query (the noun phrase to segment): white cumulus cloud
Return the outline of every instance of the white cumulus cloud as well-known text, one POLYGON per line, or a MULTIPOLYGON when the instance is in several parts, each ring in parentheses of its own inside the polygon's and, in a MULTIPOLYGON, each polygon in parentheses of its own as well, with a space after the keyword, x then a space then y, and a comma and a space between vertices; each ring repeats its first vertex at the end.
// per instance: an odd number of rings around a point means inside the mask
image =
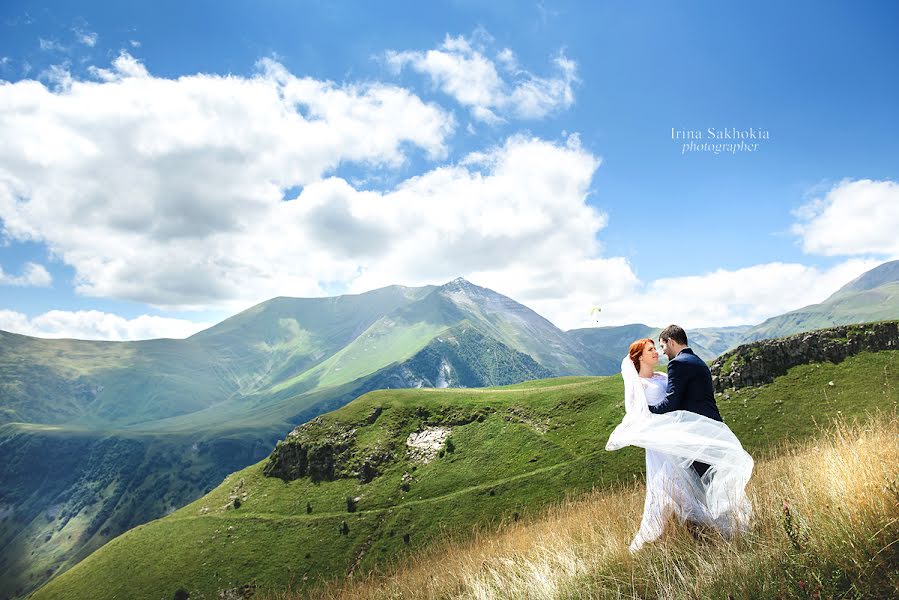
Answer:
POLYGON ((417 72, 428 76, 433 84, 468 108, 475 119, 489 123, 501 122, 508 116, 525 119, 539 119, 557 109, 569 107, 574 101, 573 85, 578 80, 576 63, 561 52, 552 59, 553 72, 551 76, 541 77, 521 68, 513 51, 507 47, 496 53, 495 60, 490 58, 481 44, 472 39, 447 35, 439 48, 424 51, 387 51, 385 55, 386 62, 396 73, 407 67, 417 72))
POLYGON ((107 69, 94 69, 95 81, 73 80, 65 90, 51 91, 35 80, 0 86, 0 134, 11 142, 0 149, 0 214, 6 238, 44 243, 56 257, 74 268, 76 293, 134 301, 165 309, 211 308, 237 310, 278 295, 321 296, 336 288, 356 292, 391 284, 418 285, 442 283, 460 275, 482 280, 513 297, 556 304, 552 319, 569 304, 636 281, 625 260, 601 257, 596 235, 606 224, 606 216, 586 202, 599 158, 582 148, 576 135, 558 142, 514 135, 499 146, 433 168, 386 191, 364 190, 327 173, 342 161, 397 166, 413 144, 435 158, 442 156, 453 125, 448 114, 401 88, 379 84, 341 86, 292 75, 274 60, 261 61, 259 74, 250 78, 197 75, 174 79, 157 78, 129 54, 123 54, 107 69), (284 190, 300 186, 298 198, 283 202, 284 190))
MULTIPOLYGON (((356 293, 392 284, 440 284, 461 276, 518 300, 564 329, 596 325, 589 309, 600 305, 603 324, 676 322, 688 327, 751 323, 822 299, 878 262, 859 257, 825 270, 798 264, 774 263, 648 282, 640 281, 626 258, 604 255, 598 236, 608 224, 607 214, 589 202, 593 177, 601 161, 572 135, 558 142, 519 134, 453 162, 439 163, 389 189, 373 191, 334 175, 335 168, 350 161, 370 170, 402 166, 412 150, 443 162, 455 124, 449 113, 402 88, 379 83, 339 84, 294 75, 274 60, 262 60, 254 76, 187 75, 174 79, 158 77, 132 55, 123 52, 109 67, 92 69, 92 81, 60 76, 56 90, 32 80, 0 84, 0 234, 12 243, 27 241, 45 244, 54 258, 74 268, 76 293, 138 302, 164 309, 215 309, 234 312, 275 296, 324 296, 336 289, 356 293)), ((570 101, 570 80, 545 103, 527 89, 537 78, 521 70, 513 52, 503 49, 493 62, 463 38, 447 38, 440 53, 465 57, 476 76, 469 91, 445 79, 473 110, 481 108, 493 115, 533 115, 570 101)), ((185 336, 203 327, 185 320, 146 315, 133 320, 95 311, 54 311, 32 318, 5 310, 0 327, 42 336, 120 339, 185 336)), ((893 182, 858 182, 851 195, 833 192, 801 215, 806 240, 834 239, 815 233, 850 196, 855 206, 879 207, 893 196, 893 182)), ((886 252, 891 242, 871 218, 864 253, 886 252)), ((51 283, 36 268, 29 276, 34 286, 51 283)), ((886 223, 894 213, 875 213, 886 223)))
POLYGON ((313 185, 344 161, 391 168, 402 164, 411 147, 421 148, 431 159, 443 156, 454 126, 451 115, 401 88, 382 84, 342 85, 294 76, 273 60, 260 61, 259 72, 251 77, 198 75, 169 79, 156 77, 128 53, 121 54, 109 69, 94 69, 98 81, 71 80, 56 92, 33 80, 0 85, 0 137, 8 142, 0 146, 0 216, 5 237, 14 242, 28 240, 45 243, 56 256, 76 269, 75 291, 88 295, 130 299, 158 306, 199 307, 218 305, 249 296, 256 300, 282 293, 320 294, 319 281, 343 281, 355 269, 304 230, 302 221, 285 227, 281 200, 285 189, 313 185))
POLYGON ((2 267, 0 267, 0 285, 8 285, 26 287, 47 287, 51 285, 52 281, 52 276, 43 265, 29 262, 24 265, 23 272, 21 275, 15 276, 5 273, 2 267))
POLYGON ((0 310, 0 330, 43 338, 123 341, 165 338, 182 339, 209 327, 212 324, 196 323, 186 320, 147 315, 142 315, 132 319, 127 319, 117 315, 94 310, 84 311, 71 311, 53 310, 30 318, 25 314, 8 310, 0 310))
POLYGON ((803 250, 809 253, 831 256, 840 255, 869 255, 873 254, 899 256, 899 184, 890 180, 877 181, 868 179, 854 180, 844 179, 834 186, 821 198, 817 198, 800 208, 796 213, 799 220, 792 228, 793 233, 801 237, 803 250))
POLYGON ((368 261, 365 269, 353 280, 351 291, 358 292, 402 281, 407 285, 439 284, 460 276, 504 294, 528 306, 561 326, 599 300, 621 295, 638 283, 626 259, 602 257, 597 235, 608 224, 606 215, 587 203, 590 182, 601 161, 581 147, 575 135, 560 144, 523 136, 512 136, 500 147, 467 156, 460 164, 439 168, 412 179, 377 200, 341 185, 348 209, 332 213, 341 230, 349 231, 369 220, 368 211, 380 210, 380 239, 385 240, 377 260, 368 261))

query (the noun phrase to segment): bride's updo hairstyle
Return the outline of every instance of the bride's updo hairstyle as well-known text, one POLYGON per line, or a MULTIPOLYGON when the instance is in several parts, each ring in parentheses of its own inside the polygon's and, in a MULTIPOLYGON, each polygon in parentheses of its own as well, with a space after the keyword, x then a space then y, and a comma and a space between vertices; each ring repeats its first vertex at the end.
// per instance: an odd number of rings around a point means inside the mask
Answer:
POLYGON ((636 370, 639 372, 640 368, 639 363, 639 359, 645 349, 647 344, 651 344, 654 345, 654 341, 649 338, 643 338, 632 343, 629 348, 629 356, 633 363, 636 370))

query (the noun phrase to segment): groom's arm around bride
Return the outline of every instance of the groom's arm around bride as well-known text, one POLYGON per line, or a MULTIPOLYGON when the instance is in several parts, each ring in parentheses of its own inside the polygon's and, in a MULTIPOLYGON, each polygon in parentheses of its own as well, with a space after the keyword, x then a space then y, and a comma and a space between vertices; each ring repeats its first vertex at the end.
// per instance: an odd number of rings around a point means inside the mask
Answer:
MULTIPOLYGON (((669 357, 667 387, 665 400, 654 406, 648 406, 651 413, 662 414, 678 410, 684 410, 696 413, 723 423, 714 398, 714 388, 709 368, 687 345, 688 341, 685 330, 676 325, 671 325, 660 332, 659 338, 663 352, 669 357)), ((695 461, 692 466, 699 476, 703 476, 710 466, 706 463, 695 461)))
POLYGON ((673 324, 660 333, 659 338, 663 352, 669 357, 667 388, 665 400, 657 405, 648 407, 654 414, 662 414, 678 410, 685 410, 706 416, 717 421, 724 421, 721 417, 714 398, 714 389, 709 368, 687 345, 687 337, 683 329, 673 324))

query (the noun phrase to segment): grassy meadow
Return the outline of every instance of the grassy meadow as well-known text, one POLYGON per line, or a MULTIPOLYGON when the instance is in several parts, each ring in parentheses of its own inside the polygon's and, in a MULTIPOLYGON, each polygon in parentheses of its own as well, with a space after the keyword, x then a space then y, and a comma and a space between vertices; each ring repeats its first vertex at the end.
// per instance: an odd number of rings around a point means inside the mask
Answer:
POLYGON ((797 445, 777 444, 771 457, 757 463, 748 491, 754 510, 750 532, 729 540, 709 531, 696 536, 672 518, 662 538, 632 556, 626 548, 640 523, 645 487, 640 484, 597 490, 581 498, 554 504, 536 518, 509 523, 488 533, 478 531, 467 538, 448 537, 417 557, 396 564, 388 575, 356 574, 344 581, 304 590, 289 590, 265 595, 264 600, 297 600, 311 597, 332 600, 435 599, 675 598, 896 598, 899 594, 899 420, 895 411, 872 413, 859 420, 835 419, 813 438, 797 445))

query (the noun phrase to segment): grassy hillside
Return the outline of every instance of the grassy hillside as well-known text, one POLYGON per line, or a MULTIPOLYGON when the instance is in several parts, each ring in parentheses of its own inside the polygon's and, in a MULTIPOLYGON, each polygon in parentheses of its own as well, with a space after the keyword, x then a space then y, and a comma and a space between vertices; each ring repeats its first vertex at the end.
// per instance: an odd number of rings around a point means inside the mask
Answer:
POLYGON ((52 424, 68 423, 82 427, 110 428, 170 415, 184 414, 207 407, 216 400, 230 395, 234 388, 209 358, 205 350, 188 340, 153 340, 141 342, 98 342, 74 340, 47 340, 0 332, 0 423, 21 422, 52 424))
MULTIPOLYGON (((447 538, 399 565, 386 576, 357 576, 316 591, 315 597, 324 600, 366 600, 454 598, 643 598, 649 600, 676 598, 858 598, 891 600, 899 596, 899 475, 895 466, 899 463, 899 416, 886 410, 858 423, 843 419, 824 424, 813 440, 782 449, 776 458, 758 460, 746 491, 754 508, 749 532, 730 541, 708 531, 697 538, 672 518, 663 537, 631 556, 627 548, 641 521, 645 491, 642 481, 613 490, 603 489, 553 506, 534 518, 507 524, 497 531, 479 533, 474 539, 447 538)), ((302 590, 256 595, 259 600, 297 600, 308 597, 302 590)))
MULTIPOLYGON (((631 481, 642 469, 643 453, 633 448, 606 453, 604 442, 623 414, 620 377, 568 377, 479 390, 383 390, 366 394, 342 408, 314 420, 278 446, 274 457, 304 456, 307 475, 294 479, 279 470, 286 480, 264 475, 269 458, 231 475, 216 490, 164 518, 136 528, 120 536, 39 590, 34 598, 168 598, 182 587, 196 597, 217 597, 220 591, 255 582, 259 591, 278 589, 383 567, 391 560, 421 551, 447 534, 531 515, 554 502, 610 483, 631 481), (426 462, 415 463, 405 450, 408 434, 440 426, 449 427, 453 450, 426 462), (368 484, 361 481, 373 469, 378 473, 368 484)), ((861 416, 869 409, 895 408, 899 399, 899 351, 858 354, 837 365, 827 363, 798 366, 765 387, 741 389, 718 397, 721 413, 752 455, 762 461, 781 443, 800 443, 816 432, 815 422, 838 416, 861 416)))
MULTIPOLYGON (((328 298, 278 298, 264 302, 186 340, 159 339, 134 342, 112 342, 69 340, 47 340, 0 332, 0 423, 13 422, 75 425, 80 428, 103 430, 128 427, 193 413, 273 387, 331 358, 386 315, 418 301, 435 287, 413 288, 390 286, 366 293, 328 298)), ((406 356, 401 353, 380 352, 381 359, 388 362, 406 356)), ((377 369, 361 369, 365 375, 377 369)))

